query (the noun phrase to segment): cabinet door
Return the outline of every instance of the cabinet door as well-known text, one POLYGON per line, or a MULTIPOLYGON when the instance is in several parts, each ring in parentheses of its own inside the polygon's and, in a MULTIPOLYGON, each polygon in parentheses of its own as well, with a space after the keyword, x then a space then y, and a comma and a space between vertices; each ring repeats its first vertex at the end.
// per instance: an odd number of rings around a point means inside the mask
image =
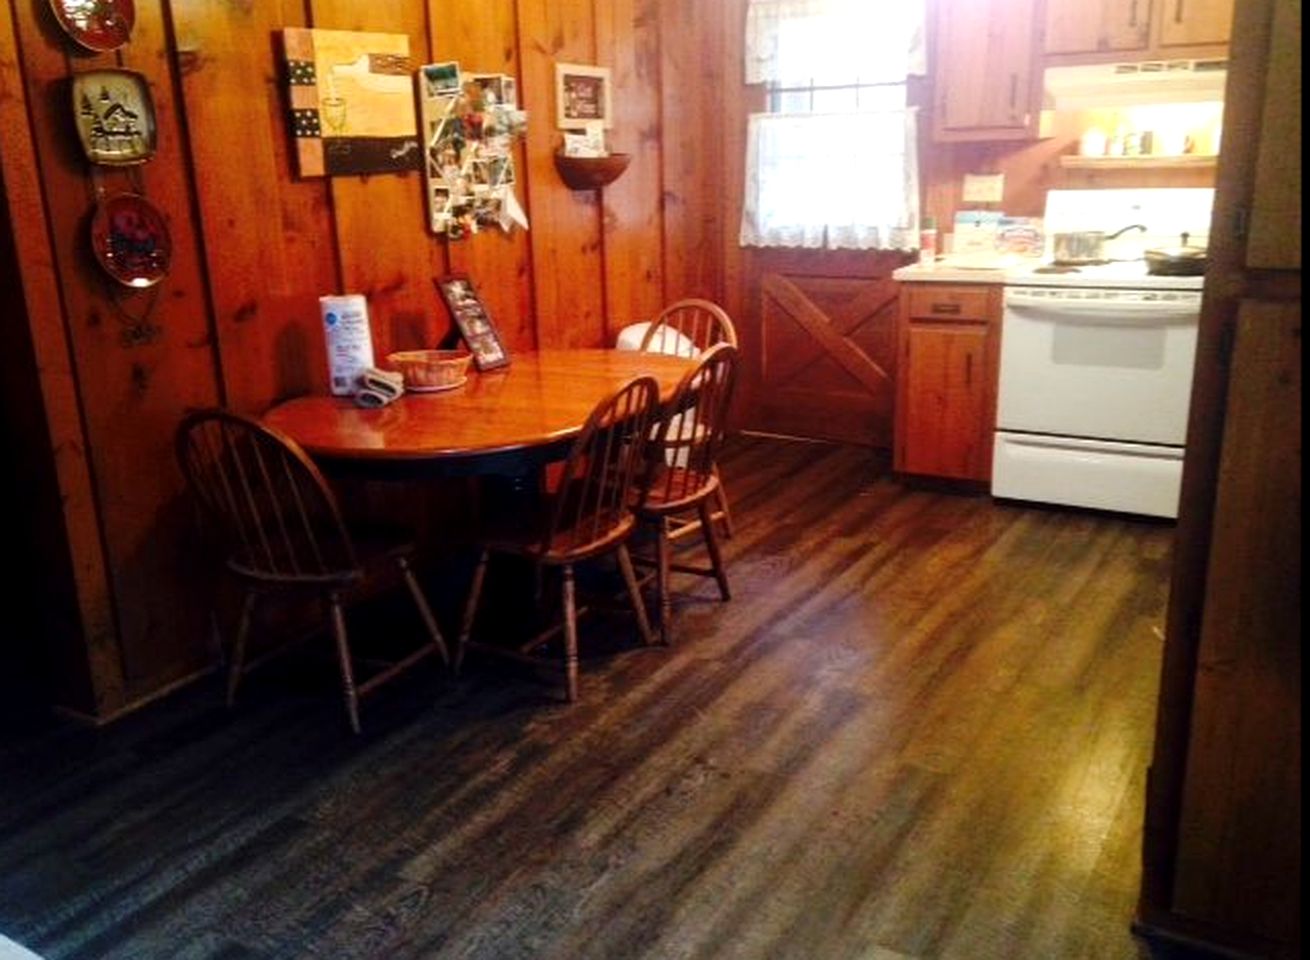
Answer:
POLYGON ((899 436, 896 441, 896 469, 902 472, 948 478, 987 481, 990 477, 992 422, 987 368, 989 326, 982 324, 911 323, 906 327, 901 386, 902 416, 898 417, 899 436))
POLYGON ((1112 51, 1133 51, 1146 49, 1149 43, 1152 1, 1148 0, 1104 0, 1102 7, 1102 37, 1103 45, 1100 49, 1112 51))
POLYGON ((1151 0, 1103 0, 1099 3, 1090 3, 1083 0, 1048 0, 1044 51, 1049 54, 1072 54, 1138 50, 1144 49, 1148 46, 1151 0))
POLYGON ((1179 46, 1205 44, 1223 44, 1229 41, 1233 16, 1234 0, 1162 0, 1164 5, 1160 36, 1160 46, 1179 46))
POLYGON ((1035 128, 1040 90, 1034 81, 1037 68, 1037 42, 1036 0, 944 0, 938 5, 935 82, 936 86, 935 135, 939 140, 986 140, 1029 138, 1035 128))

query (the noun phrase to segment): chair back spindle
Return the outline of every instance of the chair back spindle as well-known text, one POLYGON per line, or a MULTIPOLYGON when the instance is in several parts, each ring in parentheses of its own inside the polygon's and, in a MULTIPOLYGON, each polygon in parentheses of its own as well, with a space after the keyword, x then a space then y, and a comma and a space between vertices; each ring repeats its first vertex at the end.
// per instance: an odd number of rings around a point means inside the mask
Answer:
POLYGON ((548 528, 543 532, 543 551, 550 553, 575 553, 602 549, 630 522, 633 497, 645 459, 644 443, 653 427, 659 403, 658 383, 652 376, 634 378, 593 410, 566 458, 552 509, 547 512, 548 528))
POLYGON ((737 347, 737 338, 734 326, 726 311, 711 301, 699 299, 684 299, 668 306, 649 325, 640 347, 643 352, 694 355, 722 343, 737 347))
POLYGON ((696 367, 685 375, 655 432, 650 455, 654 465, 648 495, 665 504, 675 504, 698 497, 717 476, 715 466, 719 452, 726 437, 728 416, 736 382, 739 355, 735 347, 721 342, 702 355, 696 367))
POLYGON ((281 583, 343 580, 356 576, 358 561, 335 497, 320 471, 294 441, 248 417, 214 408, 187 415, 178 428, 176 442, 178 460, 210 531, 220 540, 228 568, 248 579, 281 583))

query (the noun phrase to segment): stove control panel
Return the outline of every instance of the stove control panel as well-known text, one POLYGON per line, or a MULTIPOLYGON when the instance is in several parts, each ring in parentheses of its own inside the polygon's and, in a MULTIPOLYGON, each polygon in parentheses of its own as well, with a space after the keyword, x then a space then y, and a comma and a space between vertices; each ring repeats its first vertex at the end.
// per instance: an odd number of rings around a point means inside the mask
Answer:
POLYGON ((1041 302, 1093 301, 1141 304, 1146 303, 1156 303, 1176 305, 1193 305, 1199 310, 1202 298, 1201 292, 1189 291, 1062 287, 1010 287, 1007 291, 1007 298, 1028 303, 1041 302))

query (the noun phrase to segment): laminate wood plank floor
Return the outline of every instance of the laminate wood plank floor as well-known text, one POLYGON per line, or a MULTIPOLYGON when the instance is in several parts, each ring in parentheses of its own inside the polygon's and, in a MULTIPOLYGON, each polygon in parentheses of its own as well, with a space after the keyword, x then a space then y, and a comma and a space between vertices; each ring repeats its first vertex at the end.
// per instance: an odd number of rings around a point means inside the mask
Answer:
MULTIPOLYGON (((582 622, 582 702, 564 706, 538 676, 480 660, 457 682, 424 669, 365 703, 361 738, 346 730, 331 671, 285 660, 253 675, 232 713, 222 709, 218 681, 201 683, 99 732, 62 724, 6 738, 0 760, 0 931, 51 960, 347 958, 1138 958, 1148 954, 1130 934, 1173 529, 1169 523, 1023 506, 902 486, 868 450, 738 437, 722 464, 738 532, 724 544, 735 599, 721 604, 712 581, 675 575, 677 646, 640 648, 631 617, 600 611, 582 622)), ((451 637, 470 568, 465 557, 439 568, 436 611, 451 637)), ((525 601, 506 596, 479 629, 525 601)))

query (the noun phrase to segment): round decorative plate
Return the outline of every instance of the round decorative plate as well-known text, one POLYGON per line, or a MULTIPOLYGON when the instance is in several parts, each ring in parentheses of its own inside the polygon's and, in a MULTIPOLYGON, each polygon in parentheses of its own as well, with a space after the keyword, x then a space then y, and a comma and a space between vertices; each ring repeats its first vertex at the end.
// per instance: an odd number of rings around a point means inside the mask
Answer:
POLYGON ((139 194, 121 193, 106 198, 99 203, 91 223, 91 243, 97 260, 110 276, 126 286, 137 288, 149 287, 162 280, 167 273, 171 257, 171 240, 165 220, 158 210, 139 194))
POLYGON ((135 18, 134 0, 50 0, 51 7, 61 26, 76 43, 88 50, 100 53, 112 51, 122 46, 129 40, 135 18))

